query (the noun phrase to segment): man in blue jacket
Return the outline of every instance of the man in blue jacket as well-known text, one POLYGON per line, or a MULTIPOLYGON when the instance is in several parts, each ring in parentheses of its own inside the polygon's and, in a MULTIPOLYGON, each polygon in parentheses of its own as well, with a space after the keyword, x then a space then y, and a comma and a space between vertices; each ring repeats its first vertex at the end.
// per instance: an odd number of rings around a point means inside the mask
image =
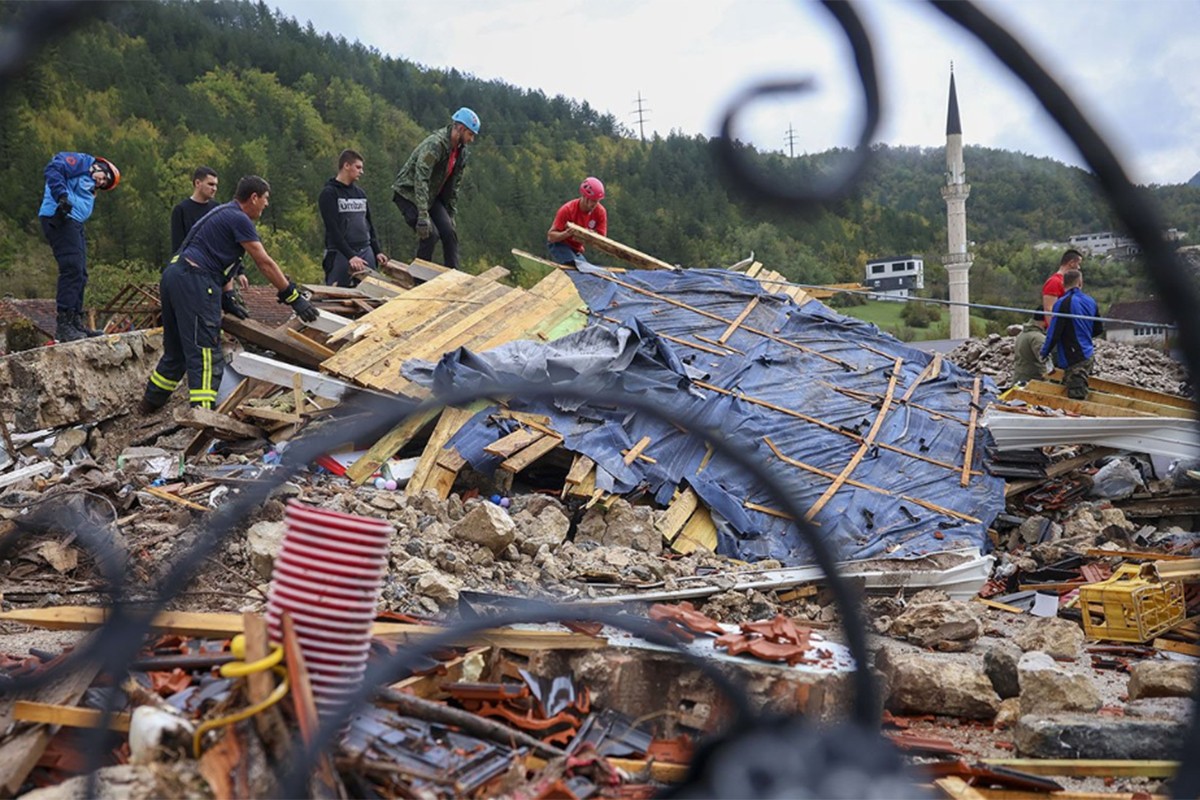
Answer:
POLYGON ((118 169, 107 159, 77 152, 58 152, 45 168, 45 187, 39 215, 43 232, 51 247, 58 265, 57 300, 57 340, 72 341, 100 334, 84 327, 82 317, 84 292, 87 284, 86 247, 83 225, 92 214, 96 190, 110 191, 119 185, 121 177, 118 169))
POLYGON ((1098 317, 1098 307, 1095 300, 1082 292, 1082 272, 1077 269, 1069 269, 1063 275, 1064 294, 1053 305, 1053 316, 1040 352, 1042 359, 1053 352, 1054 365, 1064 370, 1064 383, 1069 399, 1085 400, 1088 395, 1088 378, 1093 366, 1094 351, 1093 338, 1103 333, 1103 325, 1099 319, 1084 319, 1080 317, 1098 317), (1062 313, 1078 317, 1064 317, 1062 313))

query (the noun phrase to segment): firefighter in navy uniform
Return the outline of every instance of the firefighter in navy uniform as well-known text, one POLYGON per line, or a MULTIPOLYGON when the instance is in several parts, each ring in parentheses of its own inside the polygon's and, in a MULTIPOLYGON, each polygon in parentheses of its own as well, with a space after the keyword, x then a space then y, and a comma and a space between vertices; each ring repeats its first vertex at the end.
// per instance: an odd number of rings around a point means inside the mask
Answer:
POLYGON ((234 201, 218 206, 193 227, 165 269, 160 284, 163 330, 163 355, 149 379, 139 409, 144 415, 164 406, 187 372, 190 405, 212 409, 224 367, 220 343, 222 289, 239 265, 242 252, 247 253, 278 292, 279 301, 288 304, 305 323, 318 319, 317 310, 282 271, 263 246, 254 225, 269 203, 270 186, 262 177, 246 176, 238 182, 234 201))

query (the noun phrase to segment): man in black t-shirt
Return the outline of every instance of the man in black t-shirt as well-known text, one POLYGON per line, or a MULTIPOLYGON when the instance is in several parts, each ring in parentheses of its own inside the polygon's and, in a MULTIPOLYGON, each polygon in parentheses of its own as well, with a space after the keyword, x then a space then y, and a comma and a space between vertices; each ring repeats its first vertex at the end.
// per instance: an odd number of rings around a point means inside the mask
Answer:
MULTIPOLYGON (((187 234, 198 221, 219 205, 215 200, 219 182, 217 172, 208 166, 199 166, 192 175, 193 193, 175 206, 171 216, 172 255, 177 253, 187 234)), ((223 288, 221 304, 224 311, 242 319, 248 319, 249 313, 239 293, 234 288, 235 278, 239 289, 245 290, 249 284, 243 264, 239 262, 230 279, 223 288)))
POLYGON ((219 182, 217 172, 208 166, 199 166, 192 175, 193 193, 175 206, 171 214, 171 254, 177 253, 186 235, 191 229, 204 215, 217 206, 215 199, 219 182))
POLYGON ((246 176, 239 181, 233 202, 219 205, 193 226, 164 271, 160 282, 163 334, 163 354, 149 379, 138 410, 145 415, 163 407, 186 374, 191 405, 209 409, 214 407, 223 369, 223 358, 220 345, 221 291, 241 262, 242 253, 247 253, 278 292, 279 302, 291 305, 296 315, 306 322, 314 322, 320 314, 265 250, 254 226, 269 203, 270 185, 259 176, 246 176))

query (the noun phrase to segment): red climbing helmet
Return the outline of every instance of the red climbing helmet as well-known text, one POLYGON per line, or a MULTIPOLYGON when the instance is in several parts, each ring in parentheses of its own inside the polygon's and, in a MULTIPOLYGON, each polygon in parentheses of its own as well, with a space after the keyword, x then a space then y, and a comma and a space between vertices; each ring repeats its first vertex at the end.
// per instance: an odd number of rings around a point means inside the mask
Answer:
POLYGON ((579 189, 581 196, 589 199, 598 200, 604 199, 605 191, 603 183, 598 179, 594 177, 587 177, 581 184, 579 189))

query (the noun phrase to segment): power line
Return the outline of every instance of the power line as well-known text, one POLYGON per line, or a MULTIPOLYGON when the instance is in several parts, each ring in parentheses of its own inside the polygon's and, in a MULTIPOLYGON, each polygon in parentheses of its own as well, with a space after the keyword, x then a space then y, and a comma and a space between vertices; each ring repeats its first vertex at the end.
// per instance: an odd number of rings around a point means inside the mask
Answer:
POLYGON ((796 135, 791 123, 789 121, 789 125, 785 139, 789 149, 789 158, 795 158, 794 149, 796 135))
MULTIPOLYGON (((936 298, 926 298, 911 296, 904 297, 866 290, 844 289, 840 288, 832 291, 875 298, 885 298, 890 301, 928 303, 977 309, 1016 312, 1031 316, 1038 313, 1048 316, 1056 316, 1069 319, 1080 319, 1094 321, 1111 322, 1167 329, 1175 329, 1176 325, 1168 323, 1151 323, 1144 320, 1136 320, 1098 316, 1092 316, 1043 311, 1040 307, 1035 309, 945 300, 936 298)), ((755 278, 761 284, 775 284, 805 289, 815 289, 832 290, 828 286, 817 284, 805 284, 782 280, 755 278)))
POLYGON ((641 141, 645 143, 645 134, 644 130, 645 112, 651 110, 643 107, 644 99, 641 95, 639 90, 636 102, 637 106, 634 113, 637 117, 641 141))

